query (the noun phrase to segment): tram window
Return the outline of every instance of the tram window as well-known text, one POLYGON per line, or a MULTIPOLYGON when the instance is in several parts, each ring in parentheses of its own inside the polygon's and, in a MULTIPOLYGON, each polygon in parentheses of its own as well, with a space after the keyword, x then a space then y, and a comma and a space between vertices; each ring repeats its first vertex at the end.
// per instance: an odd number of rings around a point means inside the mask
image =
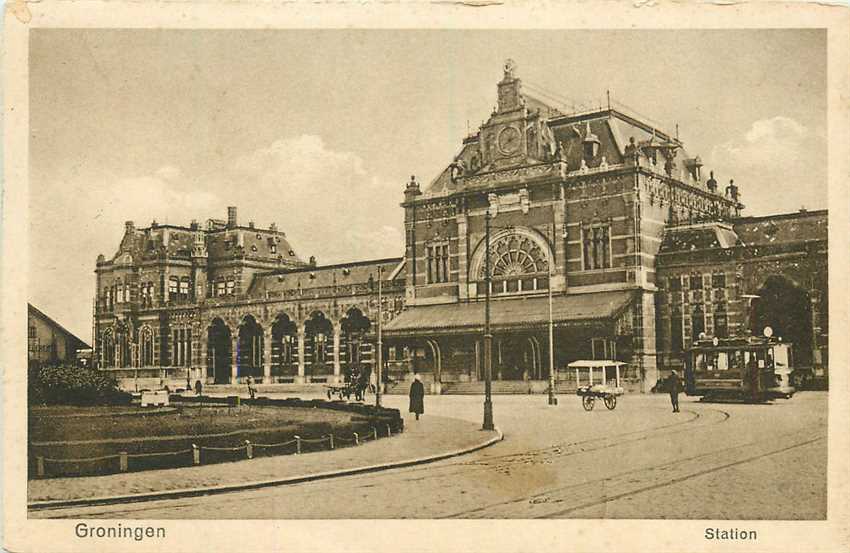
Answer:
POLYGON ((718 352, 717 356, 717 360, 716 369, 719 371, 724 371, 728 370, 729 366, 728 359, 728 352, 718 352))
POLYGON ((744 352, 738 350, 734 350, 729 357, 729 368, 733 370, 738 370, 742 369, 745 365, 744 352))

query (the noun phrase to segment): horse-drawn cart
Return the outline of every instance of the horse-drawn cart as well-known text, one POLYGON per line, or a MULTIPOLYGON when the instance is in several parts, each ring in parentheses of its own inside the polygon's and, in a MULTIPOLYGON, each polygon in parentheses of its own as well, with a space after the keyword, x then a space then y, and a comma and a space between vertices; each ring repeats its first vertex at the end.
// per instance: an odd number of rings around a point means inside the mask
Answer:
POLYGON ((576 386, 576 395, 582 398, 582 406, 587 411, 592 411, 596 399, 601 399, 609 410, 615 409, 617 402, 617 397, 623 395, 624 391, 620 384, 620 368, 626 364, 618 361, 602 360, 582 361, 569 362, 568 367, 575 370, 576 386), (582 385, 581 375, 585 371, 588 375, 588 384, 582 385), (601 373, 598 382, 594 384, 594 372, 601 373))

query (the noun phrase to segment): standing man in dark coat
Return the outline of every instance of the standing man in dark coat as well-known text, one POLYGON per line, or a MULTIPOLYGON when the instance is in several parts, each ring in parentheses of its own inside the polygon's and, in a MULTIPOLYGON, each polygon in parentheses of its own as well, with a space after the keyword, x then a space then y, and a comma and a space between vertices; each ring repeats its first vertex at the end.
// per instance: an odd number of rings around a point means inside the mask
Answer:
POLYGON ((682 383, 677 371, 673 370, 668 380, 668 389, 674 414, 679 412, 678 395, 682 388, 682 383))
POLYGON ((410 400, 409 407, 409 412, 415 413, 416 420, 419 420, 420 415, 424 413, 424 393, 425 395, 424 387, 419 374, 415 374, 413 383, 411 385, 409 396, 410 400))

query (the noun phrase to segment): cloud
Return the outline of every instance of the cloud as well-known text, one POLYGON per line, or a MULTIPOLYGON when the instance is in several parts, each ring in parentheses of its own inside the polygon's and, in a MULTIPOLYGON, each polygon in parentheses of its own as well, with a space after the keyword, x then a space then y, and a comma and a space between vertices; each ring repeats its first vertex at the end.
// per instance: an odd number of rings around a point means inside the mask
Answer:
POLYGON ((793 119, 783 115, 754 121, 749 128, 739 136, 713 148, 708 162, 715 172, 722 189, 731 177, 741 186, 748 213, 755 215, 795 210, 805 204, 809 209, 826 207, 826 189, 814 184, 825 182, 826 146, 825 137, 820 130, 813 130, 793 119))
POLYGON ((274 221, 285 231, 300 255, 305 258, 315 254, 320 264, 359 260, 402 255, 404 246, 402 230, 401 186, 394 186, 371 174, 360 157, 352 152, 330 149, 322 138, 314 134, 278 139, 270 145, 236 158, 230 166, 230 182, 240 183, 239 205, 241 218, 245 212, 251 217, 269 222, 274 221))
POLYGON ((154 176, 160 179, 168 181, 173 181, 179 179, 182 175, 182 171, 177 167, 170 165, 160 167, 157 171, 154 172, 154 176))

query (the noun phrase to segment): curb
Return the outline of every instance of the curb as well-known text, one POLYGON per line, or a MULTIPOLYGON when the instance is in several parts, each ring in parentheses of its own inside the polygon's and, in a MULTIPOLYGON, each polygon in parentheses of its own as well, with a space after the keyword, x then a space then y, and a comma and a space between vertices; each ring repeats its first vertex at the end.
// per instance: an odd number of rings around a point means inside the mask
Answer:
POLYGON ((28 511, 44 510, 80 506, 92 506, 139 502, 211 495, 262 488, 295 484, 406 467, 429 463, 470 453, 494 445, 505 438, 499 427, 495 428, 496 435, 483 442, 466 448, 438 454, 395 462, 303 475, 299 475, 285 478, 198 488, 192 488, 135 494, 59 500, 36 501, 27 504, 28 511))

